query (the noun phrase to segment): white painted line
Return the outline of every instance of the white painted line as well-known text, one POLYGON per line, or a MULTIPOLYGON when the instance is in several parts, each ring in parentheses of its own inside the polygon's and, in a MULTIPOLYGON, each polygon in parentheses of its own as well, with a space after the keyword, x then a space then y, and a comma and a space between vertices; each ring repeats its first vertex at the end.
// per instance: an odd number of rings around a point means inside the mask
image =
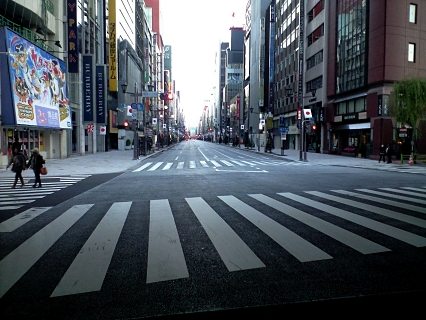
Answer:
POLYGON ((245 166, 247 165, 243 163, 235 160, 232 160, 232 162, 240 166, 245 166))
POLYGON ((189 161, 189 168, 193 169, 196 168, 196 164, 195 161, 189 161))
MULTIPOLYGON (((397 195, 390 193, 376 191, 372 190, 364 189, 355 189, 358 191, 369 193, 385 197, 389 197, 394 199, 412 202, 421 204, 425 205, 426 203, 426 201, 424 200, 408 197, 397 195)), ((382 189, 387 190, 394 190, 396 189, 384 188, 382 189)), ((403 193, 403 191, 400 192, 403 193)))
POLYGON ((307 213, 266 196, 258 194, 250 196, 263 203, 315 229, 363 254, 368 254, 391 251, 389 249, 337 226, 307 213))
POLYGON ((244 242, 226 222, 201 198, 187 198, 185 199, 200 222, 227 268, 229 272, 266 267, 263 263, 244 242))
POLYGON ((200 161, 200 162, 203 168, 204 167, 209 167, 209 165, 205 162, 207 161, 200 161))
MULTIPOLYGON (((366 195, 343 190, 330 190, 333 192, 344 194, 370 201, 381 203, 389 205, 400 208, 402 203, 382 198, 378 197, 374 197, 366 195)), ((405 209, 425 214, 426 212, 424 208, 425 207, 420 207, 408 204, 404 204, 403 206, 405 209)))
POLYGON ((329 214, 336 216, 380 233, 407 243, 417 247, 422 247, 426 246, 426 238, 411 233, 385 224, 372 219, 367 218, 359 215, 354 214, 348 211, 344 210, 325 204, 292 194, 288 193, 283 193, 279 194, 293 200, 323 211, 329 214))
POLYGON ((115 202, 110 208, 84 245, 60 281, 51 295, 51 297, 62 296, 97 291, 101 289, 105 277, 121 232, 131 206, 131 202, 115 202))
POLYGON ((163 162, 159 162, 157 163, 149 169, 146 171, 154 171, 158 168, 163 164, 163 162))
POLYGON ((371 212, 394 219, 418 226, 426 229, 426 220, 415 217, 397 212, 375 206, 370 205, 363 202, 359 202, 344 198, 337 197, 332 195, 328 195, 324 193, 320 192, 312 191, 305 191, 307 193, 333 201, 337 202, 371 212))
POLYGON ((91 204, 84 205, 78 205, 74 206, 39 231, 0 261, 0 279, 3 279, 0 283, 0 298, 32 267, 53 244, 77 221, 94 205, 91 204))
POLYGON ((152 162, 149 162, 140 167, 132 171, 134 172, 138 172, 143 170, 152 164, 152 162))
POLYGON ((233 164, 228 161, 224 160, 219 160, 227 166, 231 166, 230 167, 235 165, 233 164))
POLYGON ((14 216, 7 220, 0 223, 0 233, 3 232, 11 232, 17 229, 26 223, 30 221, 51 208, 52 207, 35 207, 37 208, 32 208, 25 211, 19 214, 14 216))
POLYGON ((179 237, 168 200, 164 199, 160 200, 150 200, 150 215, 149 238, 148 252, 147 275, 146 283, 152 283, 190 277, 189 275, 179 237))
POLYGON ((245 218, 253 224, 297 259, 302 262, 316 261, 319 260, 332 259, 332 257, 325 252, 318 248, 290 230, 253 208, 233 196, 220 196, 219 198, 230 206, 245 218))
POLYGON ((222 165, 216 161, 214 160, 210 160, 211 163, 216 167, 222 167, 222 165))
POLYGON ((174 163, 167 163, 163 168, 162 170, 169 170, 173 164, 174 163))
POLYGON ((184 165, 184 162, 179 162, 176 168, 177 169, 183 169, 184 165))

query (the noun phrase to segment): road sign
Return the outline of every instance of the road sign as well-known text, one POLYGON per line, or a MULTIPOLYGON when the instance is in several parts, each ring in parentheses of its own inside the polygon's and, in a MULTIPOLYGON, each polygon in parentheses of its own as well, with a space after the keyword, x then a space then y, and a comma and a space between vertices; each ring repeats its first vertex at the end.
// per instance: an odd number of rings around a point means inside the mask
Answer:
POLYGON ((131 106, 132 109, 137 109, 137 103, 132 103, 131 106))
POLYGON ((289 131, 289 127, 283 127, 279 128, 280 132, 288 132, 289 131))
POLYGON ((142 97, 149 98, 154 98, 158 97, 158 92, 156 91, 143 91, 142 93, 142 97))

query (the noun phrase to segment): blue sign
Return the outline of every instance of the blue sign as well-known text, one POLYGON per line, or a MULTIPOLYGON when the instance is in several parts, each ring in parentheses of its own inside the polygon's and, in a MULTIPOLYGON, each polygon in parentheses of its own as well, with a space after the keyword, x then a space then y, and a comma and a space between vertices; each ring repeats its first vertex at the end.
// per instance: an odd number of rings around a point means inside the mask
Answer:
POLYGON ((289 130, 289 128, 287 127, 281 127, 279 128, 280 132, 288 132, 289 130))
POLYGON ((132 109, 137 109, 137 103, 132 103, 131 106, 132 109))
POLYGON ((138 103, 138 107, 137 110, 139 111, 143 111, 144 107, 145 106, 141 103, 138 103))

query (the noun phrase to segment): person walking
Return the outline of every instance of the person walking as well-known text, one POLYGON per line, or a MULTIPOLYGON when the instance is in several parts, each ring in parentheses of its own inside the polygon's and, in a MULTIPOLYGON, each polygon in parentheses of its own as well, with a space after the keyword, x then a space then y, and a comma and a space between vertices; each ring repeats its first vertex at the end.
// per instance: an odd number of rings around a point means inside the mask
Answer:
POLYGON ((387 163, 392 163, 392 158, 393 152, 392 145, 390 142, 389 145, 386 150, 386 154, 388 161, 387 159, 387 163))
POLYGON ((378 163, 379 162, 380 163, 381 161, 382 159, 384 164, 386 161, 386 149, 383 143, 380 147, 379 151, 380 155, 378 163))
POLYGON ((18 180, 19 179, 21 183, 21 187, 25 186, 24 180, 22 176, 22 171, 25 170, 25 166, 26 167, 24 155, 17 148, 13 148, 13 155, 8 164, 6 168, 7 170, 12 164, 12 171, 15 172, 15 179, 12 188, 15 189, 17 184, 18 180))
POLYGON ((41 188, 42 186, 40 175, 40 170, 45 162, 45 161, 42 156, 39 152, 39 149, 35 148, 34 149, 30 151, 32 152, 31 156, 28 162, 28 167, 33 169, 35 176, 35 181, 33 186, 31 187, 36 188, 36 187, 41 188), (37 185, 38 182, 38 187, 37 185))

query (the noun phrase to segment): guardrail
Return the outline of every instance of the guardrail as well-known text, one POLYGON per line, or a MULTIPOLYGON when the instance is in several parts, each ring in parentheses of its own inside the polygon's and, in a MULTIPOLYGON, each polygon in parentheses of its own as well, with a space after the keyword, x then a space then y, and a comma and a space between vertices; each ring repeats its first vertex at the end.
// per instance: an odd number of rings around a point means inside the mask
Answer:
MULTIPOLYGON (((416 164, 418 160, 426 161, 426 154, 421 154, 415 153, 413 156, 413 160, 414 164, 416 164)), ((403 164, 404 159, 409 160, 409 159, 411 155, 405 155, 401 154, 400 157, 400 163, 403 164)))

